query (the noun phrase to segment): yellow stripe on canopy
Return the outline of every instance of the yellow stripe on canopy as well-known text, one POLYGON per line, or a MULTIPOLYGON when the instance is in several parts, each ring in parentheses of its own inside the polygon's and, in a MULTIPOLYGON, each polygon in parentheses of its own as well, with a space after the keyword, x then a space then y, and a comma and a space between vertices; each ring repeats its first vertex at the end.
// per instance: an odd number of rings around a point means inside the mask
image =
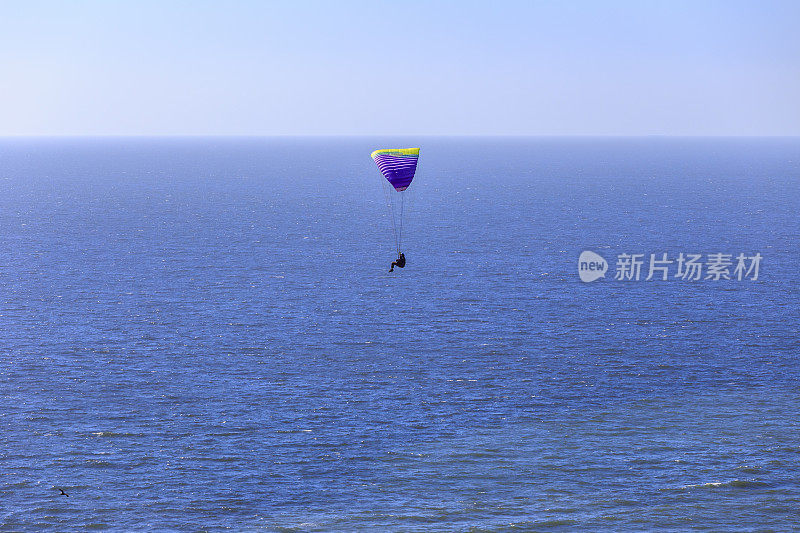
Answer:
POLYGON ((419 156, 420 148, 406 148, 402 149, 382 149, 376 150, 370 154, 373 159, 378 155, 382 154, 395 155, 401 155, 419 156))

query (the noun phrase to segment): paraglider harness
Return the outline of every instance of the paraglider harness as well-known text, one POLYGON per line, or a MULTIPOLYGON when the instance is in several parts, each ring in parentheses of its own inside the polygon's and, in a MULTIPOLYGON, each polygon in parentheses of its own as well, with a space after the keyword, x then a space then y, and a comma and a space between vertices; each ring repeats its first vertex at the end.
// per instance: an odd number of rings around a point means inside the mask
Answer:
POLYGON ((393 272, 395 266, 399 267, 400 268, 404 268, 406 262, 404 254, 400 252, 397 260, 391 263, 390 273, 391 272, 393 272))

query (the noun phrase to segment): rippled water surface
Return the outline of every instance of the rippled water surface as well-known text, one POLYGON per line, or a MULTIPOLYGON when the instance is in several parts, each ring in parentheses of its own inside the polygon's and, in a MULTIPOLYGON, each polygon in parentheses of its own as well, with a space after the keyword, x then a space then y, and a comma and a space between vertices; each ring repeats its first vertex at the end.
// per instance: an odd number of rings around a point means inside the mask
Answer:
POLYGON ((0 159, 0 531, 149 530, 204 531, 452 531, 789 530, 800 524, 800 292, 797 288, 800 227, 800 140, 796 139, 225 139, 1 140, 0 159), (761 253, 759 280, 621 282, 612 278, 618 253, 761 253), (419 177, 409 190, 405 245, 408 267, 389 275, 393 243, 379 178, 368 155, 375 147, 421 145, 419 177), (577 258, 582 250, 594 250, 612 263, 607 278, 586 285, 578 279, 577 258))

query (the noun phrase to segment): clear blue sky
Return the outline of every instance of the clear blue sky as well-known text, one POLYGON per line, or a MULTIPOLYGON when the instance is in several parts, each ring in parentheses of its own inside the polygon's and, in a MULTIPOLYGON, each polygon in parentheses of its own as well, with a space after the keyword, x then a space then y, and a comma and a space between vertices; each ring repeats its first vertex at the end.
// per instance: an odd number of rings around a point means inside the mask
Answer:
POLYGON ((10 0, 0 3, 0 135, 438 135, 800 135, 800 0, 504 1, 243 1, 48 1, 10 0))

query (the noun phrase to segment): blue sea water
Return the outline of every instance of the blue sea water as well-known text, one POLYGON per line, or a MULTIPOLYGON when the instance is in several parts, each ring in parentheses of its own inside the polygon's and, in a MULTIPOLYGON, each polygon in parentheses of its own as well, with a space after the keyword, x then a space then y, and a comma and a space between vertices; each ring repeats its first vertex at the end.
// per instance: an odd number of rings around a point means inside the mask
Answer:
POLYGON ((785 531, 800 528, 800 291, 796 290, 800 255, 800 139, 695 139, 308 138, 302 139, 5 139, 0 148, 0 531, 603 531, 785 531), (618 254, 720 253, 762 255, 758 280, 616 281, 613 276, 618 254), (375 147, 422 146, 421 165, 406 206, 405 269, 387 273, 395 249, 379 176, 368 155, 375 147), (611 264, 605 279, 582 284, 576 262, 583 249, 597 252, 611 264))

